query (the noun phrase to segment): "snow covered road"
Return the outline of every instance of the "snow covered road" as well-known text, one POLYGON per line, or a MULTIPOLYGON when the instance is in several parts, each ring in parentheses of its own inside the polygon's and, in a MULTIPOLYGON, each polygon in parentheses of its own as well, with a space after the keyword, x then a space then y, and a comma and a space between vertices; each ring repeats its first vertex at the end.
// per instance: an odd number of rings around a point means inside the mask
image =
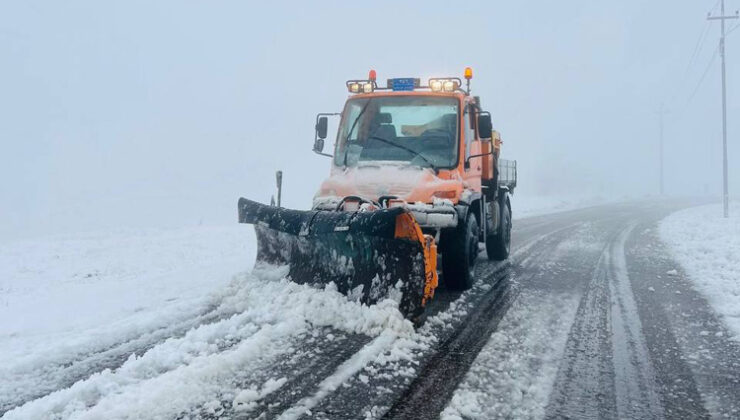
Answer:
POLYGON ((651 202, 613 205, 523 220, 518 225, 521 239, 530 228, 541 233, 574 223, 578 224, 533 247, 523 260, 514 263, 514 274, 520 289, 519 296, 473 364, 443 413, 444 419, 540 418, 737 418, 740 414, 740 346, 728 336, 726 327, 670 255, 658 237, 658 221, 688 202, 651 202))
MULTIPOLYGON (((77 325, 61 322, 67 332, 34 330, 32 335, 6 321, 0 343, 5 362, 0 368, 0 411, 3 419, 192 418, 442 418, 665 418, 740 417, 740 346, 661 243, 656 223, 688 202, 648 202, 610 205, 516 220, 512 259, 495 264, 480 256, 475 287, 463 294, 440 290, 429 310, 427 324, 416 330, 401 317, 390 299, 370 308, 350 301, 331 289, 319 290, 285 281, 280 270, 244 272, 213 283, 211 291, 172 303, 151 298, 145 309, 131 313, 110 310, 105 321, 77 325)), ((23 313, 19 303, 8 302, 4 316, 23 313)), ((160 273, 161 278, 174 279, 185 274, 160 273)), ((204 291, 202 283, 192 281, 192 290, 204 291)), ((195 265, 185 278, 201 275, 195 265)), ((0 298, 10 300, 16 294, 0 292, 0 298)))

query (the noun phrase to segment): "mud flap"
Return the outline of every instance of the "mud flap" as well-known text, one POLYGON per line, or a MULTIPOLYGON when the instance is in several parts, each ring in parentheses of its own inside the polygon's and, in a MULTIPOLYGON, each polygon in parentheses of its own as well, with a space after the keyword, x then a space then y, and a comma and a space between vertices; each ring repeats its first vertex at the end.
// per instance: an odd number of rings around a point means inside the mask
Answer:
POLYGON ((290 278, 293 282, 324 286, 334 282, 339 292, 367 304, 373 304, 392 294, 400 292, 399 310, 410 320, 420 316, 426 303, 432 297, 437 284, 436 261, 436 246, 433 239, 423 234, 410 213, 401 208, 385 209, 363 212, 325 211, 302 211, 269 206, 242 198, 238 202, 239 222, 254 224, 258 243, 257 264, 288 265, 290 278))

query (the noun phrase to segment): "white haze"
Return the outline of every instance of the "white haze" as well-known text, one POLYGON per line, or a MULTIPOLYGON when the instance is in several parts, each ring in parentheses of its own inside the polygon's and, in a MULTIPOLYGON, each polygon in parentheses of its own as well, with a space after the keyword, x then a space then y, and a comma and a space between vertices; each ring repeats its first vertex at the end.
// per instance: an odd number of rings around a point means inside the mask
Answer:
MULTIPOLYGON (((658 193, 658 107, 665 101, 666 193, 676 195, 719 194, 721 183, 721 140, 719 58, 715 60, 693 99, 688 101, 717 46, 719 24, 704 21, 715 0, 689 2, 632 0, 621 2, 503 2, 249 2, 137 1, 115 2, 1 2, 0 11, 0 239, 120 226, 155 226, 236 223, 236 200, 240 195, 267 202, 274 190, 274 170, 284 169, 284 205, 306 209, 331 162, 311 152, 315 113, 339 111, 346 96, 344 80, 365 77, 369 69, 376 68, 379 78, 460 75, 465 65, 474 68, 473 90, 491 112, 505 140, 505 157, 520 161, 520 195, 588 194, 641 196, 658 193), (711 25, 703 48, 687 72, 687 65, 704 26, 711 25)), ((740 194, 740 151, 735 117, 740 110, 740 30, 728 36, 728 99, 731 193, 740 194)), ((740 7, 740 0, 727 0, 730 12, 740 7)))

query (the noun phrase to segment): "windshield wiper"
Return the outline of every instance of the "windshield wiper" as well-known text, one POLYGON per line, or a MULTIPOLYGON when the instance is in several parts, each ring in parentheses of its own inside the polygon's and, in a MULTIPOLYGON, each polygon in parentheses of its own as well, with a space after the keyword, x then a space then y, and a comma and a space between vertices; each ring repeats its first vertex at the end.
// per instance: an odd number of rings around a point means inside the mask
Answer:
POLYGON ((362 116, 368 107, 373 98, 367 100, 367 103, 363 107, 353 122, 351 127, 346 137, 344 142, 345 148, 343 159, 343 166, 347 167, 347 157, 349 149, 349 140, 359 120, 362 116))
POLYGON ((439 174, 439 169, 433 164, 431 160, 430 160, 419 152, 410 148, 399 144, 384 138, 379 137, 372 134, 368 139, 373 139, 378 140, 386 144, 394 146, 411 153, 415 156, 417 156, 421 158, 434 170, 435 174, 439 174))

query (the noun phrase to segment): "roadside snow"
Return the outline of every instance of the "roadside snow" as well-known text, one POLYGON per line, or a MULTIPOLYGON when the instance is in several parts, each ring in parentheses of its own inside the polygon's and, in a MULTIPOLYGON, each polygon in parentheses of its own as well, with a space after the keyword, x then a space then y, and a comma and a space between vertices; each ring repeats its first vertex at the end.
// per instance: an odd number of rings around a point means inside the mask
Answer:
MULTIPOLYGON (((692 208, 674 213, 662 221, 659 229, 661 237, 668 245, 675 260, 679 262, 694 284, 697 290, 702 293, 734 334, 736 339, 740 340, 740 203, 732 202, 730 209, 730 219, 722 218, 722 205, 709 205, 692 208)), ((678 275, 677 270, 670 270, 667 275, 678 275)))

